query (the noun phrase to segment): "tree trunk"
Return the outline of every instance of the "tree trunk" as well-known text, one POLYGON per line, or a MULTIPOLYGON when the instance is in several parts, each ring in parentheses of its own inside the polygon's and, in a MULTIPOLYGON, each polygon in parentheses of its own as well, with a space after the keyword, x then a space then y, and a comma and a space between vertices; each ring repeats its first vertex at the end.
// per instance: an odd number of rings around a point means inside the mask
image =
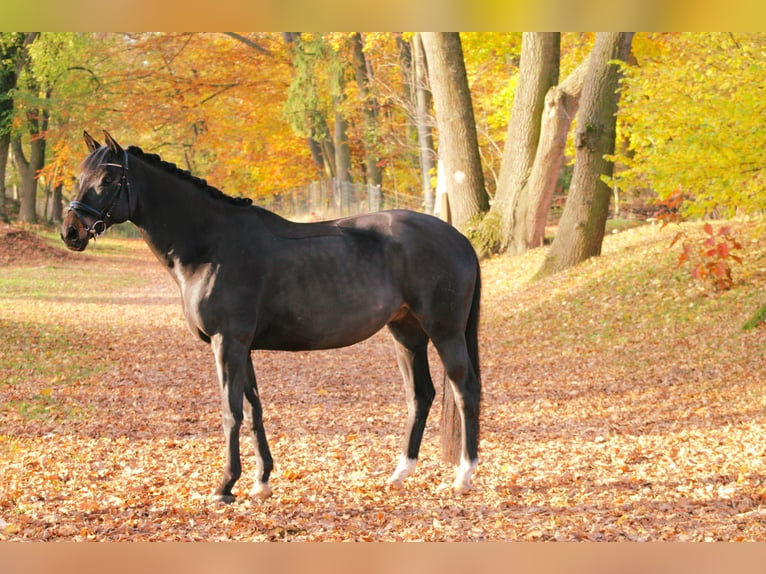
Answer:
POLYGON ((309 137, 306 140, 319 177, 321 178, 322 174, 326 174, 330 178, 328 166, 323 154, 321 144, 313 138, 309 137))
MULTIPOLYGON (((42 108, 31 108, 26 111, 26 126, 30 139, 30 154, 28 160, 24 154, 20 135, 12 137, 11 144, 15 164, 20 175, 21 183, 19 219, 27 223, 37 223, 37 201, 38 173, 44 167, 46 147, 46 136, 49 118, 49 110, 42 108)), ((51 96, 51 88, 43 92, 35 79, 30 77, 27 87, 30 93, 45 100, 49 100, 51 96)), ((28 49, 25 49, 26 54, 23 66, 29 63, 28 49)))
POLYGON ((575 265, 589 258, 600 254, 611 195, 611 190, 601 177, 612 175, 613 163, 604 157, 613 154, 615 145, 616 119, 618 104, 619 66, 617 60, 625 61, 629 54, 633 33, 598 33, 591 57, 583 90, 575 137, 576 159, 572 182, 557 234, 537 277, 549 275, 575 265))
MULTIPOLYGON (((26 113, 26 125, 30 138, 30 155, 28 160, 24 154, 20 135, 12 138, 11 144, 15 163, 21 179, 21 186, 19 220, 28 223, 37 223, 37 201, 38 173, 44 167, 46 148, 46 136, 50 112, 43 108, 29 108, 26 113)), ((48 101, 52 94, 50 88, 43 92, 34 79, 29 79, 28 88, 30 92, 48 101)))
POLYGON ((459 33, 423 33, 421 35, 426 55, 439 135, 439 155, 444 165, 446 185, 453 225, 464 230, 489 209, 489 202, 484 183, 474 116, 459 33))
POLYGON ((27 33, 11 32, 9 33, 0 33, 0 221, 9 222, 9 217, 6 207, 6 190, 5 181, 10 149, 14 103, 13 91, 17 84, 18 77, 28 55, 25 47, 36 39, 39 33, 27 33))
POLYGON ((362 138, 365 155, 364 161, 366 173, 367 183, 380 187, 382 183, 382 175, 379 165, 379 160, 377 147, 378 117, 378 101, 370 89, 371 79, 371 74, 368 63, 363 51, 363 41, 361 35, 357 32, 351 37, 352 47, 352 65, 359 90, 363 102, 362 111, 362 119, 363 133, 362 138))
MULTIPOLYGON (((338 180, 346 182, 351 182, 353 178, 351 172, 351 155, 347 132, 347 121, 340 111, 336 111, 334 125, 334 144, 335 154, 336 176, 338 180)), ((336 99, 335 104, 336 110, 339 110, 340 102, 336 99)))
POLYGON ((59 182, 55 186, 53 190, 51 209, 51 220, 56 223, 61 223, 63 219, 63 207, 62 202, 63 184, 59 182))
POLYGON ((432 98, 428 83, 428 73, 425 54, 420 34, 415 34, 412 38, 414 66, 414 80, 415 118, 417 129, 417 133, 422 189, 426 213, 433 214, 435 206, 434 189, 432 181, 436 166, 436 160, 430 115, 429 111, 432 105, 432 98))
POLYGON ((28 223, 37 223, 36 205, 37 197, 37 173, 43 167, 45 151, 45 139, 41 137, 36 137, 33 131, 33 138, 31 144, 31 151, 29 160, 24 155, 20 136, 12 138, 12 144, 14 161, 20 176, 20 201, 19 220, 28 223))
POLYGON ((6 134, 0 134, 0 221, 7 223, 9 219, 6 208, 6 188, 5 183, 7 163, 10 149, 10 133, 6 134))
POLYGON ((527 185, 528 207, 527 206, 526 241, 528 248, 535 248, 543 245, 548 214, 564 160, 564 154, 568 132, 578 109, 581 92, 587 70, 588 62, 587 57, 566 79, 557 86, 550 88, 545 98, 545 104, 541 120, 540 137, 536 154, 527 185))
POLYGON ((395 38, 397 47, 399 68, 402 81, 402 88, 401 97, 406 120, 406 146, 408 162, 416 172, 421 169, 418 145, 418 133, 416 117, 416 85, 413 50, 416 33, 411 34, 408 40, 405 40, 404 35, 400 32, 395 34, 395 38))
POLYGON ((526 233, 528 199, 526 195, 526 186, 534 161, 540 135, 540 121, 547 91, 558 82, 560 55, 560 33, 524 33, 522 37, 522 48, 518 86, 514 99, 499 177, 497 193, 493 207, 500 219, 499 240, 499 250, 518 254, 526 250, 526 233))

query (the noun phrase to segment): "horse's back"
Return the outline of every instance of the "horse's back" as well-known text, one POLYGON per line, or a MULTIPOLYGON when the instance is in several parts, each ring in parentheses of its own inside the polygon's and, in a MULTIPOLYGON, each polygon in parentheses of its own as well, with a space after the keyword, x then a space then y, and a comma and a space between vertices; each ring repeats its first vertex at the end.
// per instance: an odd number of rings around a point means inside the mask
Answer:
MULTIPOLYGON (((370 213, 336 220, 335 224, 340 228, 366 230, 379 234, 403 249, 409 256, 426 255, 436 256, 440 253, 452 260, 459 259, 473 263, 476 259, 474 250, 469 241, 453 226, 433 216, 419 212, 404 210, 389 210, 370 213)), ((437 257, 440 261, 443 257, 437 257)))
POLYGON ((352 227, 377 233, 388 243, 386 247, 386 261, 393 280, 401 291, 405 303, 422 323, 429 323, 433 335, 437 331, 462 332, 470 314, 474 293, 479 288, 480 274, 478 258, 470 242, 453 226, 435 217, 421 213, 403 210, 393 210, 362 215, 337 221, 340 227, 352 227))

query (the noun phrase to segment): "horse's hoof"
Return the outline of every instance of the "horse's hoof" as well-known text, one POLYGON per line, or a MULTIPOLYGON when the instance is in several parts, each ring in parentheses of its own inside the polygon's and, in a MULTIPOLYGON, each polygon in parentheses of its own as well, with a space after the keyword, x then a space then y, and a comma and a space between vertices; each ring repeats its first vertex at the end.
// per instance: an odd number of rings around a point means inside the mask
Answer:
POLYGON ((229 494, 221 494, 215 493, 217 494, 213 494, 213 499, 215 502, 219 502, 227 504, 233 503, 236 499, 235 495, 229 494))
POLYGON ((470 461, 463 459, 459 467, 457 474, 452 485, 453 494, 464 495, 472 490, 472 485, 471 480, 477 466, 478 462, 477 460, 470 461))
POLYGON ((386 482, 387 487, 391 490, 400 491, 404 488, 404 484, 403 480, 397 478, 391 477, 386 482))
POLYGON ((264 500, 272 496, 273 492, 269 484, 267 483, 256 483, 256 484, 251 491, 251 496, 259 499, 264 500))
POLYGON ((471 492, 473 488, 470 483, 454 483, 452 486, 452 492, 457 495, 465 495, 471 492))

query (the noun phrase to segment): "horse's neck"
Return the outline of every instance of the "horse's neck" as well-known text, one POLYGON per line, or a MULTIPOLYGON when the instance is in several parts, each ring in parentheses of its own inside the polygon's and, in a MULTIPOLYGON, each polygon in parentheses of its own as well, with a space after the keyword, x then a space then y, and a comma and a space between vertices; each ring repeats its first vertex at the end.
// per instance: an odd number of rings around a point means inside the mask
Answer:
POLYGON ((141 209, 140 220, 135 222, 142 232, 143 237, 150 248, 161 261, 170 267, 187 258, 189 253, 199 252, 199 242, 203 241, 201 230, 209 229, 211 220, 223 217, 218 213, 222 208, 218 202, 207 196, 205 191, 185 182, 164 182, 160 179, 159 183, 143 189, 143 195, 140 199, 141 209))

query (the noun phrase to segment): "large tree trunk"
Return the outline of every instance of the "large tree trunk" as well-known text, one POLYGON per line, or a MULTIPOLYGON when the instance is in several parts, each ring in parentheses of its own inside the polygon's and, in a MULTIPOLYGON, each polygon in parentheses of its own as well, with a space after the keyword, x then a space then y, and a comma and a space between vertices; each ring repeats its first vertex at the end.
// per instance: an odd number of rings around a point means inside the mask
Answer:
POLYGON ((420 34, 415 34, 412 39, 413 49, 414 98, 415 102, 415 119, 417 131, 422 190, 426 212, 430 214, 434 213, 435 202, 434 189, 432 182, 436 166, 436 156, 433 138, 430 111, 432 104, 432 99, 428 81, 428 73, 425 54, 420 34))
POLYGON ((540 135, 540 121, 547 91, 558 82, 560 57, 560 33, 530 33, 523 33, 518 86, 514 99, 498 182, 498 187, 493 207, 500 219, 499 240, 499 250, 518 254, 526 250, 527 205, 526 186, 534 161, 540 135))
MULTIPOLYGON (((49 118, 49 110, 41 108, 29 108, 26 113, 26 125, 30 138, 30 154, 28 160, 24 154, 20 135, 13 137, 11 143, 14 160, 21 179, 21 184, 19 220, 28 223, 37 223, 37 201, 38 173, 44 167, 46 147, 46 136, 49 118)), ((33 94, 46 100, 50 99, 52 92, 50 88, 43 91, 35 79, 29 77, 27 89, 33 94)), ((28 64, 29 60, 28 46, 38 37, 27 34, 25 41, 25 52, 24 61, 21 66, 28 64)))
POLYGON ((45 139, 38 135, 39 130, 31 129, 32 136, 30 157, 28 160, 24 155, 20 136, 12 138, 12 145, 14 161, 20 176, 20 201, 19 220, 28 223, 37 223, 37 217, 36 205, 37 199, 37 173, 44 166, 45 146, 45 139))
POLYGON ((363 134, 362 138, 365 155, 364 162, 365 166, 367 183, 377 186, 382 186, 382 175, 379 165, 377 138, 378 126, 378 102, 370 87, 372 75, 363 50, 363 41, 361 35, 357 32, 351 37, 352 47, 352 65, 361 97, 363 101, 362 116, 363 134))
POLYGON ((601 177, 612 175, 613 163, 604 157, 614 153, 618 100, 619 66, 617 60, 626 60, 629 54, 633 33, 598 33, 592 53, 583 90, 575 137, 576 158, 574 171, 568 197, 555 239, 537 276, 541 277, 566 269, 600 253, 604 235, 611 191, 601 177))
POLYGON ((36 40, 39 34, 35 32, 29 33, 11 32, 7 33, 0 33, 0 221, 8 222, 9 218, 6 208, 6 191, 5 182, 11 143, 12 124, 14 104, 13 91, 16 86, 19 75, 28 57, 27 46, 36 40))
POLYGON ((567 137, 572 121, 578 110, 580 97, 588 64, 587 57, 566 79, 557 86, 550 88, 545 98, 545 104, 541 120, 540 137, 536 154, 527 185, 528 206, 526 212, 526 241, 528 249, 543 246, 547 218, 563 163, 567 137))
POLYGON ((437 121, 439 139, 438 152, 445 171, 445 179, 452 222, 458 228, 464 230, 489 209, 489 202, 484 183, 474 116, 459 33, 430 33, 421 33, 426 56, 437 121))

